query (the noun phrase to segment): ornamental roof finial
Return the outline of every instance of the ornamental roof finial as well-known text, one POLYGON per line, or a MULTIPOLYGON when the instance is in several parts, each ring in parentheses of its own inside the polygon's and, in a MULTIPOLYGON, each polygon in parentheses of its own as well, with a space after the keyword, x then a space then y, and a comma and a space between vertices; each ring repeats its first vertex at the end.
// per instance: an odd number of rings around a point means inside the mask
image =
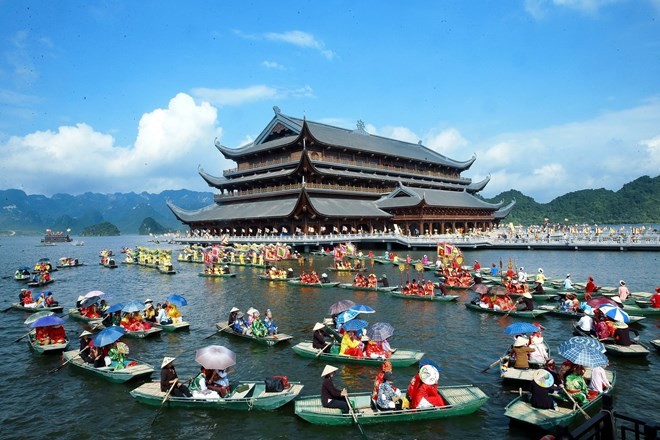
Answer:
POLYGON ((282 114, 281 113, 281 111, 279 107, 277 106, 273 106, 273 110, 276 115, 282 114))

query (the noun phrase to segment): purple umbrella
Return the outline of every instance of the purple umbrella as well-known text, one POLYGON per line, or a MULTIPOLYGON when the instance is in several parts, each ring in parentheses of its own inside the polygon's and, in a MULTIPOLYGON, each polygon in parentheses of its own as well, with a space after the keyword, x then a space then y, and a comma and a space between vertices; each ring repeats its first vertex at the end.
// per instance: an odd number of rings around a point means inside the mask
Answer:
POLYGON ((55 316, 45 316, 38 319, 31 324, 30 325, 32 328, 52 326, 57 325, 61 325, 64 321, 63 319, 55 316))

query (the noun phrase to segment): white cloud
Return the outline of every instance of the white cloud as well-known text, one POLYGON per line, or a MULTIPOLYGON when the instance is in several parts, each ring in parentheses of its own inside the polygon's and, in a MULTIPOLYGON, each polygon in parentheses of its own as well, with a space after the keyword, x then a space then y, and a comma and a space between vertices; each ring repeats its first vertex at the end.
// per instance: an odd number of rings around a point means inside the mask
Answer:
POLYGON ((318 39, 313 35, 303 31, 295 30, 278 33, 276 32, 270 32, 262 34, 248 34, 236 29, 233 33, 242 38, 250 40, 259 40, 264 39, 270 41, 280 42, 293 45, 297 47, 316 50, 327 59, 330 60, 334 59, 336 55, 332 50, 326 48, 324 42, 318 39))
POLYGON ((413 143, 417 143, 421 138, 411 130, 405 127, 396 126, 394 127, 390 126, 386 126, 379 130, 379 135, 395 139, 406 142, 413 143))
POLYGON ((266 68, 270 69, 283 70, 287 70, 286 67, 276 62, 272 61, 265 60, 260 64, 266 68))
POLYGON ((566 9, 573 10, 592 15, 596 13, 602 8, 608 5, 622 1, 623 0, 525 0, 524 5, 525 11, 536 19, 541 19, 552 9, 566 9))
POLYGON ((660 100, 654 99, 634 108, 602 113, 592 119, 529 131, 505 133, 480 142, 476 145, 477 161, 465 175, 480 178, 490 173, 492 178, 483 194, 491 196, 503 190, 517 189, 541 202, 546 202, 566 193, 582 189, 602 187, 616 191, 624 184, 643 175, 657 176, 660 163, 660 129, 657 122, 660 118, 660 100))
POLYGON ((236 89, 220 88, 216 89, 210 88, 195 88, 191 92, 195 97, 201 100, 206 101, 218 106, 236 106, 251 102, 280 100, 290 98, 314 97, 313 91, 311 87, 307 85, 293 89, 279 88, 263 85, 248 86, 250 87, 236 89))
POLYGON ((116 145, 113 136, 96 131, 86 123, 59 127, 57 131, 40 131, 23 136, 13 136, 0 146, 3 156, 0 183, 2 187, 21 188, 30 193, 51 194, 57 192, 79 193, 86 191, 110 192, 117 191, 156 191, 184 187, 198 187, 200 179, 194 171, 197 165, 204 162, 213 150, 212 140, 223 133, 217 125, 217 110, 208 103, 196 104, 190 95, 180 93, 171 99, 167 108, 154 110, 143 115, 139 123, 135 145, 123 147, 116 145))
POLYGON ((457 129, 453 128, 449 128, 442 131, 438 134, 429 134, 425 139, 425 145, 434 150, 446 156, 452 156, 455 154, 464 154, 463 149, 468 146, 469 142, 465 139, 457 129))

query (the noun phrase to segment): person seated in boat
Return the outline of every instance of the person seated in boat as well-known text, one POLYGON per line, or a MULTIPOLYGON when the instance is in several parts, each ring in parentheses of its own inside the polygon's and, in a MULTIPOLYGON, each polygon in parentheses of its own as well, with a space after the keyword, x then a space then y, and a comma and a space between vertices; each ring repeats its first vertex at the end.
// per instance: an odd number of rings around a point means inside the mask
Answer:
POLYGON ((166 302, 167 312, 168 316, 171 318, 173 323, 179 323, 183 322, 182 315, 175 305, 171 303, 166 302))
POLYGON ((345 332, 342 338, 340 348, 340 354, 345 355, 359 357, 363 357, 364 344, 362 343, 361 338, 358 337, 355 331, 349 331, 345 332))
POLYGON ((43 277, 43 282, 46 283, 50 281, 51 277, 50 278, 50 273, 47 271, 42 273, 43 277))
POLYGON ((591 376, 588 388, 590 394, 595 395, 592 393, 601 393, 605 392, 613 386, 609 381, 606 374, 603 366, 592 367, 591 376))
POLYGON ((533 379, 530 384, 530 393, 531 391, 530 403, 534 408, 541 409, 554 409, 557 405, 551 394, 559 391, 560 387, 555 383, 553 375, 544 369, 539 369, 534 372, 533 379))
POLYGON ((594 330, 594 325, 593 312, 590 306, 588 309, 584 309, 584 315, 578 320, 577 325, 581 330, 588 333, 592 333, 594 330))
POLYGON ((90 357, 92 361, 93 366, 96 368, 104 367, 105 365, 103 349, 104 348, 95 346, 94 347, 93 340, 90 344, 90 357))
POLYGON ((541 295, 545 294, 545 291, 543 287, 543 284, 537 281, 535 283, 535 287, 533 293, 533 294, 537 295, 541 295))
POLYGON ((371 403, 372 408, 375 409, 376 402, 378 398, 379 387, 383 382, 384 374, 392 372, 392 366, 391 362, 386 360, 382 365, 374 380, 374 382, 371 397, 372 402, 371 403))
POLYGON ((325 338, 324 328, 325 328, 324 324, 316 322, 313 328, 313 334, 312 347, 316 350, 323 350, 323 352, 328 352, 330 348, 331 343, 326 343, 325 338))
POLYGON ((556 364, 554 359, 548 359, 545 363, 544 367, 545 371, 549 372, 553 377, 554 381, 555 384, 559 386, 559 385, 563 384, 563 380, 560 375, 556 370, 556 364))
POLYGON ((410 381, 407 389, 406 398, 411 408, 414 408, 414 404, 416 396, 418 390, 421 385, 421 379, 419 375, 419 369, 415 374, 410 381))
POLYGON ((379 280, 377 281, 383 285, 381 286, 386 288, 389 287, 389 281, 386 274, 383 274, 379 280))
POLYGON ((535 349, 528 346, 528 339, 522 336, 518 336, 514 342, 511 354, 512 357, 515 357, 515 361, 513 367, 517 369, 525 370, 529 369, 529 354, 535 351, 535 349))
POLYGON ((383 382, 379 385, 376 403, 378 409, 382 411, 399 410, 402 408, 401 391, 393 385, 393 376, 391 372, 387 372, 383 374, 383 382))
POLYGON ((105 299, 102 299, 98 307, 98 310, 100 314, 104 314, 105 312, 109 307, 105 299))
POLYGON ((563 282, 563 289, 566 290, 575 290, 571 279, 570 278, 570 274, 567 274, 566 277, 563 282))
POLYGON ((335 408, 340 409, 343 413, 347 413, 349 409, 347 400, 348 394, 346 389, 339 390, 334 385, 332 378, 334 376, 334 372, 338 370, 336 367, 330 365, 326 365, 323 370, 321 376, 323 377, 323 381, 321 389, 321 403, 324 408, 335 408))
POLYGON ((179 381, 173 362, 176 359, 173 357, 164 357, 161 366, 161 373, 160 386, 161 392, 167 393, 169 391, 171 396, 178 397, 192 397, 192 393, 190 391, 183 383, 179 381))
POLYGON ((93 345, 92 340, 89 336, 93 335, 90 331, 84 330, 79 337, 79 354, 82 359, 85 363, 93 364, 93 361, 91 349, 93 345))
POLYGON ((156 313, 153 307, 153 306, 152 302, 145 302, 145 306, 143 312, 144 320, 147 322, 151 323, 155 323, 156 321, 156 313))
POLYGON ((613 337, 616 344, 622 346, 628 346, 632 345, 630 335, 631 330, 636 336, 639 336, 639 332, 635 329, 630 328, 628 325, 622 322, 615 322, 614 325, 615 331, 614 329, 613 337))
POLYGON ((421 367, 419 371, 419 375, 421 383, 416 391, 414 401, 410 403, 412 408, 419 408, 442 407, 447 405, 446 401, 439 393, 438 388, 439 372, 433 365, 427 364, 421 367))
POLYGON ((582 405, 588 402, 588 397, 589 395, 587 385, 584 378, 584 374, 585 370, 583 366, 575 364, 565 380, 565 389, 578 404, 582 405))
POLYGON ((48 333, 51 344, 62 344, 66 342, 66 334, 64 328, 60 325, 53 326, 48 326, 48 333))
POLYGON ((524 292, 521 297, 517 300, 515 304, 524 304, 524 307, 520 309, 517 310, 522 311, 533 311, 534 307, 532 295, 528 292, 524 292))
POLYGON ((656 287, 655 289, 655 293, 651 296, 650 301, 651 307, 656 308, 660 308, 660 287, 656 287))
POLYGON ((628 289, 624 280, 619 280, 618 296, 622 302, 625 302, 630 294, 629 289, 628 289))
POLYGON ((45 302, 45 306, 50 308, 51 307, 55 307, 59 305, 59 304, 55 299, 52 293, 53 292, 47 291, 49 292, 46 292, 45 302))
POLYGON ((432 280, 430 280, 423 284, 423 293, 425 296, 429 296, 433 297, 434 295, 434 284, 432 280))
POLYGON ((239 311, 236 316, 232 329, 237 333, 245 335, 249 334, 250 329, 245 320, 244 319, 244 313, 239 311))
POLYGON ((517 276, 519 277, 517 278, 518 284, 523 285, 527 283, 527 274, 524 269, 524 267, 520 267, 517 276))
POLYGON ((377 288, 378 281, 376 276, 374 273, 370 273, 367 279, 366 287, 375 289, 376 288, 377 288))
POLYGON ((48 345, 51 343, 49 334, 49 330, 48 327, 37 327, 35 330, 35 338, 38 344, 41 345, 48 345))
POLYGON ((278 332, 278 327, 275 323, 272 316, 272 311, 268 308, 265 313, 265 316, 263 320, 263 323, 267 330, 268 334, 272 336, 277 334, 278 332))
POLYGON ((231 308, 230 313, 227 323, 228 328, 229 327, 233 327, 234 324, 236 320, 238 312, 240 311, 238 308, 234 307, 231 308))
POLYGON ((600 288, 600 287, 595 285, 593 277, 589 276, 588 281, 585 287, 586 294, 587 293, 592 293, 597 292, 600 288))
POLYGON ((447 288, 443 280, 439 280, 438 283, 434 284, 434 288, 436 288, 440 291, 439 295, 442 296, 446 296, 447 294, 447 288))
POLYGON ((98 308, 98 304, 95 303, 93 304, 87 308, 85 315, 86 317, 94 319, 100 318, 100 314, 98 308))
POLYGON ((216 400, 220 398, 220 396, 217 391, 212 390, 208 388, 206 384, 207 376, 207 371, 202 365, 200 368, 200 372, 192 381, 189 388, 192 394, 193 398, 201 399, 216 400))
POLYGON ((410 284, 410 288, 411 294, 415 295, 419 295, 420 294, 419 285, 416 279, 412 279, 411 283, 410 284))
POLYGON ((36 303, 35 307, 38 308, 45 308, 46 306, 45 298, 46 300, 45 294, 43 291, 37 298, 35 302, 36 303))
POLYGON ((222 268, 221 274, 229 274, 231 273, 229 265, 224 265, 222 268))
POLYGON ((328 283, 329 281, 328 275, 326 273, 322 273, 321 278, 321 283, 328 283))
POLYGON ((223 398, 227 396, 230 392, 230 385, 228 375, 229 369, 222 370, 218 369, 210 370, 210 374, 208 374, 207 385, 208 388, 218 393, 223 398))
POLYGON ((25 302, 25 299, 27 295, 27 289, 21 289, 21 290, 18 296, 20 306, 24 306, 25 302))
POLYGON ((561 304, 560 307, 560 311, 565 312, 573 312, 575 311, 574 306, 573 294, 567 293, 565 299, 561 304))
POLYGON ((492 309, 494 305, 492 300, 488 293, 482 293, 479 298, 477 303, 481 308, 492 309))
POLYGON ((381 359, 387 358, 391 356, 390 350, 386 350, 383 345, 382 341, 368 340, 365 345, 365 356, 369 358, 376 359, 380 358, 381 359))
POLYGON ((480 263, 476 260, 475 259, 473 266, 473 270, 476 272, 480 272, 481 268, 481 267, 480 263))
POLYGON ((540 331, 532 334, 529 339, 529 347, 535 350, 529 354, 529 362, 539 365, 544 365, 549 357, 547 349, 545 344, 544 339, 540 331))
POLYGON ((286 277, 287 279, 291 279, 294 278, 294 273, 292 268, 288 268, 287 271, 286 277))
POLYGON ((253 313, 253 320, 251 326, 252 335, 256 337, 265 337, 268 333, 267 329, 260 317, 260 313, 257 309, 253 313))
POLYGON ((609 320, 605 319, 598 321, 595 328, 595 332, 598 339, 605 339, 613 337, 614 331, 614 323, 609 320))
POLYGON ((364 277, 361 273, 357 273, 354 278, 353 282, 353 286, 359 287, 363 287, 365 283, 364 277))
POLYGON ((492 264, 490 271, 490 275, 495 277, 499 275, 499 268, 495 265, 497 264, 493 263, 492 264))
POLYGON ((157 315, 156 320, 159 324, 164 325, 172 324, 173 322, 172 318, 168 315, 166 307, 162 306, 159 302, 159 304, 157 304, 157 315))
POLYGON ((250 307, 247 311, 245 320, 248 327, 251 327, 252 323, 254 320, 254 312, 257 310, 252 307, 250 307))

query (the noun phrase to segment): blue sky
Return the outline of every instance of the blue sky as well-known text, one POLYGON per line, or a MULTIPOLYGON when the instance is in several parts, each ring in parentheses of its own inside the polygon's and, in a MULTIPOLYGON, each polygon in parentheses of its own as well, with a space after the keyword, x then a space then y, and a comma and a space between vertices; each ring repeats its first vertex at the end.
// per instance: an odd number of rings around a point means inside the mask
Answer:
POLYGON ((158 192, 167 189, 211 190, 197 174, 198 165, 215 176, 234 166, 212 146, 216 136, 226 146, 237 147, 255 138, 273 116, 273 105, 289 115, 351 128, 362 119, 371 133, 425 144, 454 159, 465 160, 476 154, 477 162, 462 175, 477 181, 490 174, 491 181, 482 194, 488 198, 513 187, 543 203, 567 192, 590 188, 620 189, 623 184, 642 175, 657 176, 660 165, 660 0, 546 0, 403 2, 383 1, 263 2, 229 1, 101 1, 97 2, 0 0, 0 189, 19 188, 30 194, 145 191, 158 192))

